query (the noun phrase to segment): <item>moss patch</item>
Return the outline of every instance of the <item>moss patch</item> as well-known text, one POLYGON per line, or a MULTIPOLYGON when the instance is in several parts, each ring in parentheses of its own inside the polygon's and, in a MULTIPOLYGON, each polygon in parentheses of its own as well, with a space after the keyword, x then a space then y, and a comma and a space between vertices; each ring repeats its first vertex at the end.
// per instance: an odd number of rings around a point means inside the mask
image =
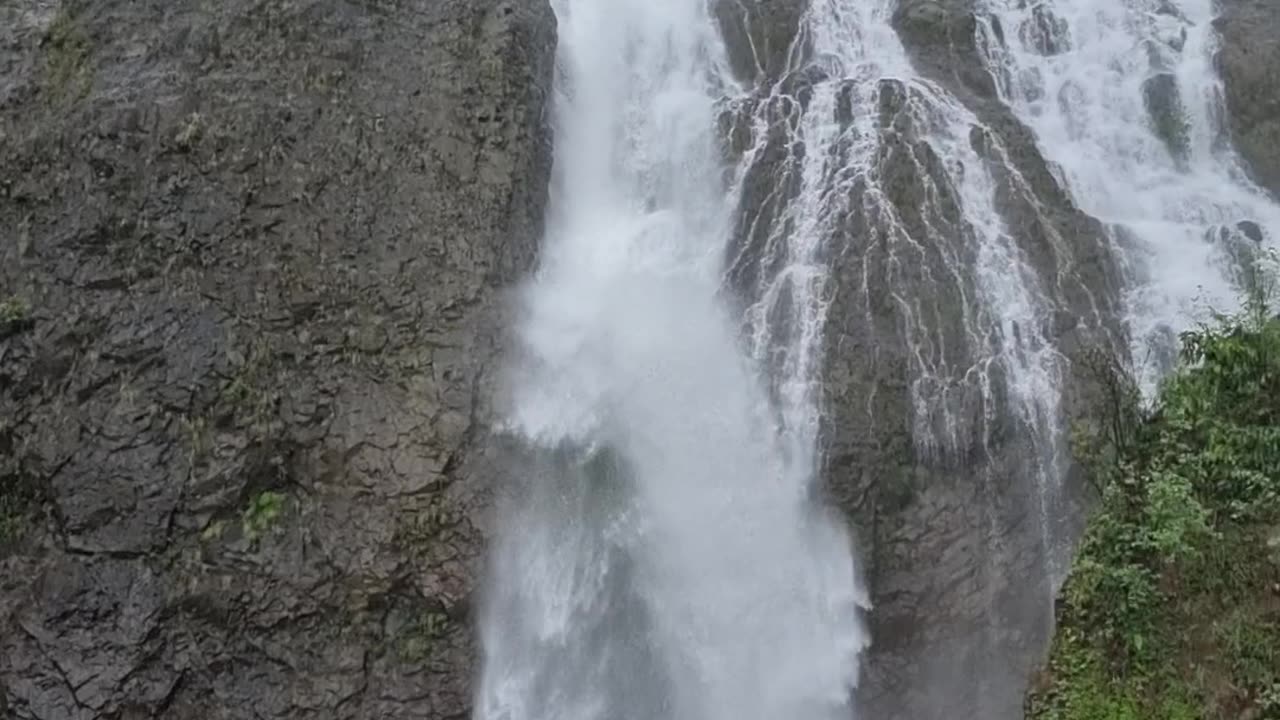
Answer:
MULTIPOLYGON (((42 500, 41 486, 34 475, 30 474, 22 463, 9 458, 0 457, 0 553, 24 536, 42 500)), ((0 425, 0 450, 12 447, 11 435, 1 422, 0 425)))
POLYGON ((243 512, 241 518, 242 531, 245 537, 254 542, 274 526, 284 508, 285 496, 281 493, 270 491, 264 491, 254 496, 250 501, 248 506, 243 512))
POLYGON ((0 323, 19 323, 24 321, 29 317, 30 311, 30 307, 22 298, 11 297, 0 301, 0 323))
POLYGON ((424 610, 414 619, 397 639, 396 646, 398 657, 404 662, 416 662, 426 659, 434 645, 444 638, 450 631, 452 622, 445 613, 437 610, 424 610))
POLYGON ((49 27, 45 37, 46 67, 47 87, 53 100, 82 98, 88 91, 92 82, 92 67, 90 63, 91 42, 64 4, 59 10, 49 27))

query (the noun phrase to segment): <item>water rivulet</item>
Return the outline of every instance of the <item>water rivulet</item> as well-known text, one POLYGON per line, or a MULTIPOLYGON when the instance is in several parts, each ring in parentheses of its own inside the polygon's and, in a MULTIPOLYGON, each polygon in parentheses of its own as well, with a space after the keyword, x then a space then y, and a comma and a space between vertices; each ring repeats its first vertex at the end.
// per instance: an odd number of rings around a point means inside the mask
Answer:
POLYGON ((1025 683, 1051 632, 1053 600, 1080 525, 1082 492, 1066 446, 1070 425, 1086 417, 1094 390, 1083 357, 1100 352, 1159 377, 1175 331, 1190 321, 1197 284, 1222 299, 1255 248, 1280 229, 1275 205, 1247 181, 1222 133, 1207 3, 1116 3, 1057 12, 1047 4, 921 0, 626 0, 561 0, 555 180, 541 268, 522 294, 508 430, 526 449, 506 493, 481 625, 485 659, 475 711, 481 720, 633 718, 1019 717, 1025 683))

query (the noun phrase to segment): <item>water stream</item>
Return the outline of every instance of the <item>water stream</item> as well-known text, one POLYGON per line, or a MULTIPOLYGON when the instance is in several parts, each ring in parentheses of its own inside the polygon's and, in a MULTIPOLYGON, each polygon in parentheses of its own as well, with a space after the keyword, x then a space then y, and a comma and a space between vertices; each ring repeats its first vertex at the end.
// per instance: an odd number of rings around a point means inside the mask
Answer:
MULTIPOLYGON (((527 292, 520 331, 524 354, 510 429, 535 449, 494 554, 494 585, 482 638, 487 654, 476 717, 491 720, 844 718, 857 676, 858 654, 866 642, 859 611, 866 602, 848 533, 813 500, 815 438, 804 424, 783 431, 762 375, 721 292, 722 265, 735 202, 724 176, 715 107, 738 89, 727 70, 719 31, 701 3, 684 0, 561 0, 554 5, 561 26, 556 111, 557 155, 543 265, 527 292)), ((781 409, 785 418, 809 411, 802 393, 781 409)), ((813 372, 801 362, 790 382, 801 386, 813 372)), ((792 342, 801 356, 807 351, 803 334, 792 342)))
POLYGON ((1216 14, 1212 0, 1039 0, 983 0, 982 5, 1001 27, 1006 41, 988 48, 1004 99, 1035 131, 1045 157, 1056 164, 1059 177, 1083 209, 1112 227, 1117 254, 1129 267, 1127 311, 1138 378, 1148 393, 1170 368, 1177 333, 1204 317, 1209 307, 1229 312, 1238 305, 1241 253, 1260 243, 1274 245, 1280 235, 1280 206, 1250 181, 1228 139, 1222 85, 1212 61, 1219 41, 1211 23, 1216 14))
MULTIPOLYGON (((542 265, 522 294, 508 432, 524 450, 503 505, 480 630, 485 656, 476 699, 476 720, 753 720, 850 718, 865 647, 868 595, 846 521, 821 501, 829 329, 837 297, 865 352, 898 362, 912 461, 933 474, 918 513, 951 519, 964 547, 935 547, 950 573, 914 598, 936 645, 901 644, 923 658, 903 661, 913 683, 932 676, 937 694, 904 706, 943 718, 951 709, 1000 717, 1017 713, 1029 659, 1048 636, 1054 591, 1064 579, 1078 516, 1062 486, 1067 467, 1062 314, 1089 333, 1108 324, 1099 279, 1076 276, 1083 240, 1059 231, 1003 141, 950 91, 916 72, 891 22, 897 0, 809 0, 780 71, 735 77, 721 24, 702 0, 553 0, 560 31, 554 117, 557 150, 542 265)), ((1101 220, 1126 280, 1123 317, 1142 382, 1149 390, 1169 367, 1176 336, 1206 303, 1229 308, 1237 297, 1242 257, 1280 233, 1280 208, 1248 180, 1222 129, 1222 91, 1212 67, 1212 0, 978 0, 979 31, 1002 98, 1032 131, 1058 179, 1084 211, 1101 220)), ((931 572, 931 558, 919 558, 911 572, 931 572)))

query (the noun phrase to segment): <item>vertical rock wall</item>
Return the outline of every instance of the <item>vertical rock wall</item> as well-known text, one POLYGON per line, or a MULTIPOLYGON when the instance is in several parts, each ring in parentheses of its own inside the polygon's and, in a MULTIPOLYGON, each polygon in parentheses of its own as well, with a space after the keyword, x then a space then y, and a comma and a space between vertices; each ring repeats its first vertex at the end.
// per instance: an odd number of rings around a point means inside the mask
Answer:
POLYGON ((0 717, 47 720, 102 718, 466 718, 474 653, 467 614, 481 546, 481 518, 493 469, 485 455, 491 378, 504 331, 502 290, 535 262, 551 159, 546 116, 555 46, 554 19, 547 4, 496 0, 29 1, 0 5, 0 658, 0 717))
POLYGON ((1223 40, 1218 57, 1218 68, 1224 82, 1228 120, 1234 144, 1252 170, 1256 180, 1280 199, 1280 6, 1268 0, 1223 0, 1219 4, 1221 15, 1215 25, 1223 40))
MULTIPOLYGON (((837 219, 826 258, 833 269, 826 341, 825 488, 856 527, 872 593, 872 648, 863 663, 862 718, 1018 717, 1028 676, 1047 645, 1053 607, 1048 571, 1055 548, 1045 547, 1044 507, 1038 477, 1055 451, 1064 472, 1062 492, 1049 509, 1055 537, 1069 543, 1078 531, 1078 488, 1064 448, 1019 413, 1004 366, 992 356, 1013 341, 995 330, 1008 308, 985 306, 978 269, 978 234, 961 187, 964 172, 987 172, 994 182, 992 204, 1043 297, 1039 323, 1013 329, 1027 347, 1053 346, 1060 353, 1062 426, 1079 413, 1091 388, 1071 358, 1090 347, 1113 353, 1124 347, 1116 314, 1120 282, 1103 226, 1076 209, 1038 152, 1032 133, 1000 102, 979 51, 978 25, 969 2, 905 1, 892 21, 916 69, 913 77, 882 79, 875 91, 875 118, 832 148, 815 149, 796 142, 795 129, 810 108, 813 84, 828 81, 825 60, 813 56, 802 18, 806 3, 725 1, 720 14, 735 52, 742 79, 757 91, 726 114, 730 145, 736 152, 757 148, 744 182, 740 229, 731 254, 731 278, 748 304, 760 281, 781 269, 769 264, 769 247, 790 232, 783 210, 800 192, 800 169, 808 154, 828 151, 832 163, 848 165, 851 153, 872 153, 857 171, 838 179, 847 211, 837 219), (934 88, 949 95, 975 117, 966 139, 983 167, 960 167, 940 150, 934 88)), ((847 93, 860 92, 851 81, 836 104, 834 120, 847 129, 859 120, 847 93)))

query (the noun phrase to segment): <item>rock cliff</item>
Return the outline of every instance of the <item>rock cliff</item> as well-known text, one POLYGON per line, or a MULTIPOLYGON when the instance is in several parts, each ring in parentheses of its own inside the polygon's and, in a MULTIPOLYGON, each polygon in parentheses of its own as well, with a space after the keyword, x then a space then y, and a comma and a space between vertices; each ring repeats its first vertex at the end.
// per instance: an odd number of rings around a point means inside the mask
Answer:
MULTIPOLYGON (((847 85, 835 110, 837 122, 858 128, 849 141, 873 144, 874 160, 841 182, 848 209, 835 222, 828 259, 834 266, 826 341, 825 485, 857 530, 872 593, 871 644, 858 694, 864 718, 1017 717, 1027 678, 1049 642, 1053 592, 1045 572, 1059 548, 1045 547, 1044 508, 1036 480, 1046 456, 1064 458, 1066 449, 1035 446, 1046 430, 1020 414, 1005 367, 1013 347, 1058 347, 1062 422, 1080 414, 1093 388, 1072 360, 1087 349, 1123 352, 1118 310, 1121 281, 1102 225, 1076 208, 1039 153, 1033 135, 1000 100, 981 53, 982 28, 970 1, 915 0, 901 3, 892 23, 920 80, 881 79, 869 131, 852 114, 859 88, 847 85), (992 334, 999 308, 984 303, 975 216, 957 178, 983 171, 995 182, 995 209, 1017 254, 1026 260, 1048 313, 1004 338, 992 334), (974 118, 962 131, 976 167, 955 167, 969 152, 941 146, 950 132, 940 115, 967 112, 974 118), (939 102, 960 102, 962 109, 940 107, 939 102)), ((735 147, 757 147, 746 175, 732 277, 749 303, 759 276, 770 271, 761 255, 775 233, 790 233, 785 209, 798 192, 804 155, 828 150, 796 146, 794 131, 826 71, 795 22, 763 24, 761 18, 798 18, 804 3, 725 2, 732 56, 783 58, 735 65, 758 92, 739 112, 767 122, 733 122, 735 147), (777 52, 785 28, 792 28, 788 53, 777 52), (764 141, 747 137, 747 127, 766 128, 764 141)), ((1066 485, 1050 507, 1056 539, 1067 544, 1080 528, 1078 473, 1069 469, 1066 485)))
MULTIPOLYGON (((530 271, 536 261, 552 155, 547 121, 557 30, 548 4, 513 0, 22 0, 0 4, 0 717, 26 720, 176 718, 467 718, 476 653, 470 613, 500 450, 491 442, 495 373, 509 323, 503 289, 530 271)), ((876 83, 873 106, 857 118, 850 85, 831 109, 840 128, 867 127, 871 160, 839 186, 845 204, 823 258, 833 267, 825 345, 825 490, 856 526, 875 605, 860 697, 865 718, 1017 717, 1028 676, 1048 643, 1051 602, 1043 502, 1033 481, 1048 456, 1067 469, 1053 531, 1070 541, 1078 531, 1077 477, 1063 447, 1035 447, 1047 418, 1017 414, 1001 356, 1012 348, 1056 347, 1061 423, 1080 416, 1095 390, 1075 361, 1091 348, 1122 357, 1121 281, 1102 225, 1076 208, 1024 124, 1003 104, 981 53, 1015 31, 1048 56, 1058 52, 1048 10, 1023 28, 1001 28, 975 13, 973 0, 900 0, 892 23, 915 74, 876 83), (991 179, 994 209, 1046 312, 1002 336, 979 298, 974 223, 956 179, 979 170, 991 179), (967 166, 940 152, 936 98, 945 95, 971 120, 959 138, 967 166)), ((744 304, 768 272, 766 248, 798 191, 806 150, 793 134, 826 70, 800 26, 806 0, 717 0, 714 5, 738 79, 752 91, 723 113, 731 159, 756 149, 745 175, 728 276, 744 304)), ((1280 7, 1266 0, 1223 0, 1220 61, 1232 135, 1258 181, 1280 195, 1280 7)), ((1172 102, 1156 82, 1149 104, 1172 102)))
POLYGON ((484 454, 494 362, 502 342, 503 288, 532 267, 542 226, 551 145, 545 118, 556 41, 549 6, 508 0, 373 0, 85 1, 0 4, 0 532, 0 716, 31 720, 167 717, 463 718, 467 713, 474 650, 467 616, 491 471, 484 454))
POLYGON ((1224 0, 1220 5, 1221 15, 1215 25, 1223 40, 1218 56, 1218 65, 1224 84, 1229 127, 1235 146, 1250 166, 1256 180, 1280 198, 1280 76, 1275 69, 1280 66, 1280 5, 1266 0, 1224 0))

